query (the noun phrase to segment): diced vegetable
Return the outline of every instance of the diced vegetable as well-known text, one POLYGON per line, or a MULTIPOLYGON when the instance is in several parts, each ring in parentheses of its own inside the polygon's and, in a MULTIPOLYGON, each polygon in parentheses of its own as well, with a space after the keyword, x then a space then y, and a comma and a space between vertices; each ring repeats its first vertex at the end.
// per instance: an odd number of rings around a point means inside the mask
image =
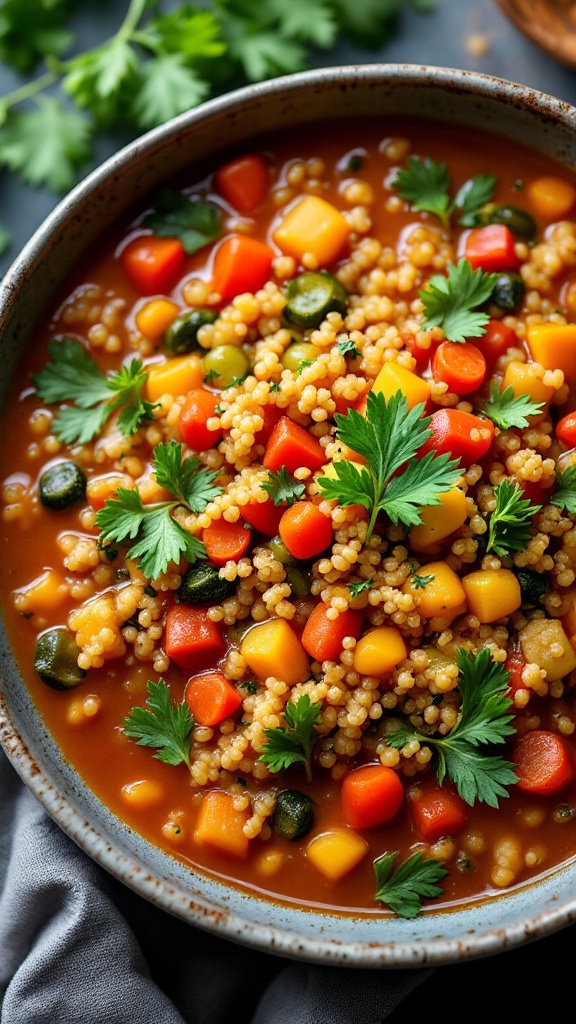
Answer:
POLYGON ((265 159, 259 154, 254 153, 238 157, 219 168, 214 179, 217 190, 229 204, 242 214, 249 213, 262 203, 266 196, 270 181, 268 165, 265 159))
POLYGON ((318 327, 329 312, 338 312, 345 316, 347 309, 348 294, 337 278, 325 272, 305 272, 289 282, 286 289, 286 304, 283 312, 284 318, 288 323, 307 328, 318 327))
POLYGON ((267 443, 263 461, 264 468, 277 472, 283 465, 287 472, 293 474, 298 468, 306 468, 313 472, 317 471, 325 464, 327 460, 324 450, 316 438, 306 430, 287 416, 282 416, 274 428, 267 443))
POLYGON ((15 592, 25 599, 25 607, 27 613, 43 615, 55 611, 65 603, 70 593, 69 587, 64 578, 55 569, 47 569, 25 586, 15 592))
POLYGON ((236 585, 234 581, 229 581, 221 577, 217 568, 208 562, 200 561, 191 566, 184 575, 177 593, 178 600, 190 604, 217 604, 235 593, 236 585))
POLYGON ((561 418, 557 423, 555 429, 556 438, 569 449, 576 447, 576 411, 572 411, 561 418))
POLYGON ((540 668, 545 670, 548 683, 552 683, 566 676, 576 668, 576 653, 560 621, 556 619, 537 618, 530 621, 518 631, 522 653, 528 662, 537 664, 540 668))
POLYGON ((464 576, 462 582, 468 606, 469 612, 477 617, 481 623, 490 623, 510 615, 521 606, 522 598, 519 581, 511 570, 502 568, 491 570, 477 570, 464 576))
POLYGON ((503 355, 512 347, 518 345, 518 338, 512 327, 497 319, 490 319, 486 326, 484 335, 474 339, 474 343, 480 350, 484 356, 489 370, 493 369, 499 357, 503 355))
POLYGON ((243 698, 239 692, 221 671, 207 671, 194 675, 189 679, 185 689, 185 699, 196 723, 200 725, 212 727, 233 716, 241 707, 243 698))
POLYGON ((314 838, 306 848, 306 856, 326 879, 333 883, 338 882, 357 866, 367 853, 369 848, 368 843, 360 836, 350 829, 333 829, 314 838))
POLYGON ((531 356, 538 363, 546 369, 559 369, 563 371, 566 381, 571 389, 576 388, 576 324, 534 323, 528 323, 526 329, 526 339, 531 356))
POLYGON ((65 510, 84 499, 86 492, 86 477, 82 469, 74 461, 66 460, 57 463, 41 474, 39 481, 39 495, 41 503, 45 508, 57 511, 65 510))
POLYGON ((446 562, 438 561, 425 564, 418 569, 417 574, 411 576, 407 579, 402 588, 405 593, 409 593, 417 598, 417 607, 425 618, 432 618, 451 614, 455 616, 460 613, 461 608, 466 599, 466 595, 461 580, 446 562), (420 585, 419 580, 427 580, 424 586, 420 585))
POLYGON ((486 455, 494 439, 494 424, 488 419, 479 417, 467 412, 452 408, 442 408, 433 413, 428 429, 433 433, 419 451, 421 456, 432 450, 438 455, 446 453, 459 460, 466 466, 478 461, 486 455))
POLYGON ((409 542, 412 549, 418 552, 424 551, 432 545, 446 538, 465 523, 467 516, 467 501, 464 493, 458 486, 439 495, 440 505, 426 506, 420 510, 421 525, 411 527, 409 534, 409 542))
POLYGON ((234 799, 231 795, 221 791, 210 791, 203 797, 194 836, 196 843, 206 844, 213 847, 220 852, 234 857, 243 859, 248 855, 249 840, 244 833, 244 828, 249 816, 248 810, 237 811, 234 807, 234 799))
POLYGON ((289 687, 303 682, 309 678, 310 668, 308 656, 300 640, 286 619, 276 618, 267 620, 252 627, 244 636, 241 646, 241 654, 252 671, 259 679, 265 679, 271 676, 282 679, 289 687))
POLYGON ((198 668, 199 661, 211 658, 217 661, 225 652, 225 643, 219 625, 211 620, 208 616, 206 607, 195 607, 181 603, 169 608, 166 617, 164 647, 166 655, 182 669, 188 671, 198 668))
POLYGON ((515 397, 525 396, 534 402, 542 402, 547 405, 552 397, 554 390, 550 385, 545 385, 542 379, 542 369, 540 365, 532 363, 523 363, 514 359, 507 364, 502 383, 502 391, 511 386, 515 397))
POLYGON ((181 241, 175 238, 162 237, 152 234, 137 236, 122 250, 120 261, 125 274, 137 290, 143 295, 169 292, 182 274, 185 264, 185 252, 181 241))
POLYGON ((326 267, 340 256, 348 239, 350 227, 343 214, 330 203, 318 196, 309 195, 302 199, 286 213, 273 235, 273 239, 284 254, 289 255, 300 261, 305 254, 310 254, 315 257, 320 267, 326 267))
POLYGON ((399 776, 393 769, 379 764, 370 764, 355 769, 345 776, 342 784, 341 795, 342 807, 345 820, 354 829, 368 828, 389 822, 396 816, 404 801, 405 791, 399 776))
POLYGON ((444 341, 435 350, 432 360, 432 374, 435 381, 446 383, 450 391, 460 395, 466 395, 478 389, 483 382, 486 372, 486 361, 480 349, 471 342, 460 343, 448 341, 444 341))
POLYGON ((289 552, 297 559, 309 559, 319 554, 333 543, 333 533, 331 519, 324 514, 314 502, 307 500, 303 500, 295 503, 284 511, 279 524, 279 534, 289 552))
POLYGON ((150 402, 154 403, 167 394, 175 398, 186 395, 189 391, 200 386, 204 378, 204 368, 200 358, 195 352, 152 365, 148 368, 148 375, 146 383, 146 396, 150 402))
POLYGON ((248 235, 232 235, 219 244, 215 252, 213 268, 212 289, 221 296, 223 302, 229 302, 236 296, 245 292, 255 292, 262 288, 270 276, 271 267, 274 256, 273 251, 268 245, 248 235))
POLYGON ((535 238, 537 231, 537 226, 535 220, 527 211, 512 205, 500 205, 492 208, 488 218, 488 222, 494 224, 502 224, 508 227, 516 239, 528 242, 535 238))
POLYGON ((284 511, 284 505, 276 505, 270 496, 265 502, 259 502, 254 499, 241 507, 240 512, 244 521, 248 523, 258 531, 266 536, 273 537, 277 536, 280 520, 284 511))
POLYGON ((135 318, 136 326, 141 335, 151 341, 156 342, 162 337, 179 313, 180 307, 175 303, 165 298, 155 298, 147 302, 138 309, 135 318))
POLYGON ((244 378, 249 370, 249 361, 243 350, 239 347, 234 345, 220 345, 210 350, 202 357, 206 375, 211 374, 211 385, 217 388, 227 388, 235 382, 244 378))
POLYGON ((34 668, 44 683, 53 689, 60 690, 68 690, 76 687, 83 682, 87 674, 86 670, 82 669, 78 666, 78 658, 80 654, 80 650, 73 635, 61 626, 42 633, 37 641, 34 659, 34 668))
POLYGON ((420 403, 426 404, 430 397, 430 386, 428 381, 392 360, 385 363, 375 380, 372 391, 376 393, 382 393, 387 402, 400 390, 406 399, 409 409, 420 403))
POLYGON ((328 606, 321 600, 316 606, 307 620, 302 635, 302 644, 309 655, 316 661, 320 663, 328 660, 337 662, 342 652, 342 646, 344 638, 350 636, 358 640, 361 634, 364 620, 364 613, 349 608, 339 613, 336 618, 328 618, 328 606))
POLYGON ((307 835, 314 825, 314 804, 311 798, 299 790, 291 789, 282 791, 278 794, 276 806, 271 818, 271 826, 275 832, 283 838, 292 841, 307 835))
POLYGON ((210 430, 207 425, 208 420, 215 417, 219 399, 219 395, 201 386, 190 389, 180 411, 178 427, 182 438, 193 451, 202 451, 210 448, 217 444, 222 436, 222 429, 210 430))
POLYGON ((443 837, 453 837, 459 835, 464 829, 468 822, 468 810, 464 802, 457 793, 442 787, 436 787, 424 790, 415 785, 407 792, 411 816, 415 826, 426 843, 434 843, 443 837))
POLYGON ((522 690, 527 688, 523 678, 523 672, 527 664, 525 657, 519 652, 513 652, 507 658, 504 666, 506 671, 510 673, 510 677, 508 683, 511 698, 513 698, 518 690, 522 690))
POLYGON ((551 731, 539 729, 525 733, 515 744, 513 755, 519 790, 537 795, 548 795, 557 793, 576 778, 576 752, 569 740, 551 731))
POLYGON ((313 362, 320 354, 321 350, 316 346, 311 343, 299 341, 292 344, 285 350, 281 358, 282 367, 297 372, 303 363, 308 362, 313 362))
POLYGON ((353 656, 353 662, 354 670, 362 675, 376 677, 386 677, 407 657, 408 651, 404 640, 397 626, 380 626, 372 629, 359 639, 354 649, 353 656))
POLYGON ((484 273, 512 270, 517 270, 520 262, 515 251, 515 240, 513 234, 507 226, 499 224, 492 224, 472 229, 466 238, 464 250, 464 257, 474 269, 480 268, 484 273))
POLYGON ((525 293, 525 285, 521 276, 515 272, 505 272, 498 274, 495 282, 491 297, 491 301, 500 308, 503 312, 510 313, 517 311, 522 304, 525 293))
POLYGON ((234 522, 229 522, 222 518, 214 521, 202 531, 202 538, 207 556, 214 565, 221 567, 229 561, 238 561, 246 552, 250 544, 250 531, 242 520, 234 522))
POLYGON ((526 187, 526 195, 537 215, 548 221, 554 221, 570 215, 576 202, 576 190, 572 184, 556 176, 546 175, 529 182, 526 187))
POLYGON ((210 308, 195 307, 179 315, 168 325, 163 338, 164 347, 173 356, 183 355, 199 349, 198 332, 202 326, 213 323, 217 317, 217 312, 210 308))

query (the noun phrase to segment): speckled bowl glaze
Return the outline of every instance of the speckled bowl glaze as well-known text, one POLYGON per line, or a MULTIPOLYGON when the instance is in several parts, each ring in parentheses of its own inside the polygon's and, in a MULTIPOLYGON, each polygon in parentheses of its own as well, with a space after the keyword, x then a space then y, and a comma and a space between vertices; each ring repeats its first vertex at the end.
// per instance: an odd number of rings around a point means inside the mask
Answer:
MULTIPOLYGON (((162 181, 186 171, 192 181, 203 166, 215 163, 226 148, 271 130, 282 131, 306 122, 331 122, 368 115, 416 115, 481 127, 528 144, 576 167, 576 108, 522 86, 475 73, 432 67, 381 64, 330 68, 290 76, 236 91, 207 103, 134 141, 86 178, 57 207, 32 238, 5 277, 0 290, 0 388, 6 394, 13 369, 33 329, 72 266, 106 229, 162 181)), ((376 912, 371 916, 340 915, 272 903, 254 894, 248 895, 191 869, 166 855, 126 827, 99 802, 60 754, 30 699, 3 632, 0 638, 0 741, 19 775, 51 816, 90 857, 132 889, 174 916, 233 941, 285 956, 318 963, 369 968, 409 968, 483 957, 532 941, 563 928, 576 920, 576 862, 554 871, 537 882, 517 888, 497 898, 446 911, 426 910, 413 921, 376 912)))

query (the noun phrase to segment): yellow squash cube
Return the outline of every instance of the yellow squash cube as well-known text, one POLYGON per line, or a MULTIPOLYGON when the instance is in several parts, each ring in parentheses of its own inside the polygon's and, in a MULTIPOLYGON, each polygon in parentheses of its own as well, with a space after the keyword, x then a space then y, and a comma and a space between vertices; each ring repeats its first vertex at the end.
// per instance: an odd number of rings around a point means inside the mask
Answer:
POLYGON ((177 397, 185 396, 191 389, 202 386, 204 379, 204 369, 201 358, 195 353, 167 360, 163 363, 152 365, 148 368, 148 375, 146 385, 146 397, 151 402, 157 402, 163 395, 168 394, 177 397))
POLYGON ((361 836, 349 829, 336 829, 318 836, 309 843, 306 852, 306 856, 314 865, 321 874, 331 882, 338 882, 354 868, 364 858, 370 846, 361 836))
POLYGON ((430 396, 430 386, 428 382, 410 370, 393 361, 389 361, 383 366, 375 380, 372 391, 376 393, 382 393, 387 402, 396 392, 401 391, 407 401, 409 410, 419 403, 426 403, 430 396))
POLYGON ((532 358, 546 369, 559 369, 564 372, 565 380, 573 390, 576 386, 576 324, 530 323, 526 329, 526 340, 532 358))
POLYGON ((404 593, 410 593, 416 597, 418 609, 423 617, 430 619, 436 616, 447 616, 460 614, 466 600, 466 595, 459 577, 445 562, 439 561, 429 563, 420 567, 415 575, 421 579, 431 577, 423 586, 418 586, 418 580, 412 576, 407 579, 402 588, 404 593))
POLYGON ((354 670, 362 675, 380 677, 387 675, 407 657, 407 647, 398 628, 394 626, 382 626, 371 630, 359 639, 354 649, 353 662, 354 670))
POLYGON ((298 637, 286 619, 274 618, 261 623, 248 630, 243 639, 241 646, 241 653, 249 667, 259 679, 264 679, 273 676, 292 686, 307 680, 310 674, 310 665, 308 656, 298 637))
POLYGON ((517 578, 511 570, 501 568, 494 570, 477 570, 463 577, 462 582, 466 597, 469 612, 477 617, 481 623, 490 623, 510 615, 520 607, 522 599, 520 585, 517 578))
POLYGON ((55 611, 65 603, 69 595, 69 588, 64 578, 53 569, 49 568, 25 586, 17 591, 19 611, 42 615, 55 611))
POLYGON ((508 387, 512 387, 515 397, 527 396, 533 402, 548 404, 554 393, 554 389, 548 385, 545 385, 542 379, 542 363, 524 363, 513 360, 507 365, 502 383, 502 392, 508 387))
POLYGON ((341 212, 327 201, 317 196, 309 195, 302 199, 286 213, 277 229, 273 232, 273 240, 285 255, 289 255, 300 261, 305 254, 309 253, 316 257, 319 266, 323 267, 337 259, 346 244, 351 227, 341 212))
POLYGON ((249 816, 248 809, 240 811, 235 810, 233 805, 234 797, 222 791, 213 791, 208 793, 203 797, 199 816, 194 834, 194 839, 196 843, 210 845, 221 852, 239 858, 245 858, 248 852, 249 840, 245 835, 243 830, 249 816))
POLYGON ((148 301, 140 307, 135 317, 136 328, 146 338, 152 341, 158 341, 180 312, 180 308, 177 304, 166 298, 156 298, 148 301))
POLYGON ((458 487, 453 487, 451 490, 439 495, 440 504, 436 505, 423 507, 420 511, 421 525, 412 527, 409 533, 409 544, 413 550, 419 552, 444 539, 464 524, 467 516, 467 505, 465 493, 458 487))
POLYGON ((530 621, 520 630, 519 636, 522 653, 527 662, 534 663, 546 671, 546 681, 551 683, 563 678, 576 668, 576 653, 560 621, 553 619, 538 618, 530 621))

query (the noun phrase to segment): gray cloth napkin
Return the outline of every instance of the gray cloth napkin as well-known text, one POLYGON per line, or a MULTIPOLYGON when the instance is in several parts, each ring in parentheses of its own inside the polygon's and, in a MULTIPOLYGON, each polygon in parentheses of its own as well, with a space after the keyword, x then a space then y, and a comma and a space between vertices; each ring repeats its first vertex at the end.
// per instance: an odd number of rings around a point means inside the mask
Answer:
POLYGON ((22 783, 0 749, 0 1024, 230 1024, 379 1024, 433 972, 425 969, 368 971, 305 964, 247 949, 194 928, 153 906, 103 871, 62 832, 22 783))

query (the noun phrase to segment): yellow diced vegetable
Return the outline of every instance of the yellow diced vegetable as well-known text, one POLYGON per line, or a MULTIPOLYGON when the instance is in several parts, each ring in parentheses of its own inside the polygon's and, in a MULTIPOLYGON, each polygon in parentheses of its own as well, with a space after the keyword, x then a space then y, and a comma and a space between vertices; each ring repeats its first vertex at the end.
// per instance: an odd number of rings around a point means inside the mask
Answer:
POLYGON ((55 611, 64 604, 69 595, 69 588, 64 578, 53 569, 49 568, 24 587, 16 591, 18 598, 18 606, 20 610, 42 615, 55 611))
POLYGON ((507 364, 502 383, 502 392, 508 387, 512 387, 515 397, 527 396, 531 401, 549 403, 554 393, 554 389, 550 386, 543 383, 543 365, 538 361, 534 363, 524 363, 514 360, 507 364))
POLYGON ((405 593, 410 593, 416 597, 418 609, 423 616, 428 619, 438 616, 449 616, 451 612, 454 617, 459 614, 466 597, 461 581, 457 574, 443 560, 429 563, 419 568, 416 575, 420 578, 433 577, 423 586, 418 586, 418 581, 412 576, 407 579, 402 588, 405 593))
POLYGON ((546 671, 546 678, 549 683, 554 682, 566 676, 576 668, 576 653, 560 621, 553 619, 536 618, 530 621, 519 631, 519 636, 522 653, 527 662, 534 663, 546 671))
POLYGON ((241 646, 241 654, 252 671, 262 680, 272 676, 280 679, 290 686, 306 681, 310 674, 310 665, 308 656, 298 637, 286 619, 277 618, 267 620, 249 629, 243 639, 241 646))
POLYGON ((517 578, 511 570, 502 568, 493 570, 477 570, 463 577, 462 582, 467 601, 469 612, 477 617, 481 623, 489 623, 510 615, 520 607, 522 599, 520 586, 517 578))
POLYGON ((361 836, 349 829, 336 829, 318 836, 309 843, 305 854, 323 876, 332 882, 337 882, 350 872, 364 857, 368 851, 369 845, 361 836))
POLYGON ((354 670, 362 675, 380 677, 388 674, 407 657, 407 647, 398 628, 394 626, 382 626, 371 630, 359 639, 354 649, 353 660, 354 670))
POLYGON ((181 309, 177 304, 165 298, 155 298, 145 303, 136 313, 135 321, 138 331, 146 338, 152 341, 158 341, 179 313, 181 309))
POLYGON ((571 389, 576 388, 576 324, 530 323, 526 329, 526 340, 532 358, 546 369, 559 369, 563 371, 565 379, 571 389))
POLYGON ((419 403, 426 403, 430 396, 430 386, 428 382, 413 372, 394 361, 389 361, 383 366, 375 380, 372 391, 376 393, 382 393, 387 402, 399 389, 407 400, 409 410, 419 403))
MULTIPOLYGON (((318 477, 319 480, 323 476, 329 479, 337 479, 337 472, 335 467, 339 461, 344 461, 337 458, 323 466, 318 477)), ((360 471, 365 468, 365 463, 355 460, 350 460, 346 459, 346 461, 360 471)))
POLYGON ((325 266, 335 260, 341 253, 348 238, 350 227, 347 221, 339 210, 327 201, 317 196, 309 195, 304 198, 288 211, 273 234, 273 239, 284 254, 289 255, 300 261, 305 254, 309 253, 316 257, 319 266, 325 266))
POLYGON ((409 533, 409 539, 410 547, 416 551, 421 551, 447 537, 465 523, 467 515, 467 505, 465 493, 457 486, 448 491, 439 495, 440 504, 425 507, 420 510, 421 525, 412 527, 409 533))
POLYGON ((168 360, 164 363, 152 365, 148 368, 148 375, 146 385, 146 397, 151 402, 157 402, 165 393, 178 398, 185 395, 191 390, 202 385, 205 373, 201 358, 195 352, 183 356, 168 360))
POLYGON ((248 852, 249 840, 243 830, 250 814, 247 809, 239 811, 235 810, 233 796, 221 791, 211 791, 203 797, 199 816, 194 834, 194 838, 197 843, 210 845, 223 853, 240 858, 245 858, 248 852))

